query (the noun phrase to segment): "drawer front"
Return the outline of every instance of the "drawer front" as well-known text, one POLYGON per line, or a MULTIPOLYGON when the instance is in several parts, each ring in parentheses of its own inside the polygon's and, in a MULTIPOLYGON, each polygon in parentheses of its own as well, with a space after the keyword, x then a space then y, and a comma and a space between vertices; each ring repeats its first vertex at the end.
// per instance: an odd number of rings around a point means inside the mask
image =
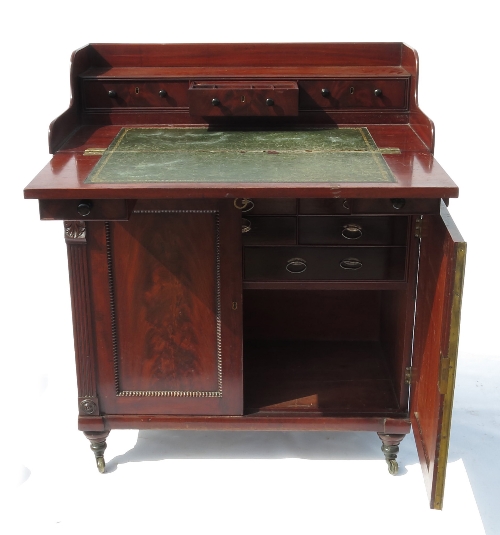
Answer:
POLYGON ((83 91, 84 105, 86 109, 142 108, 187 107, 188 82, 144 81, 85 81, 83 83, 83 91))
POLYGON ((235 199, 234 203, 237 208, 241 209, 243 216, 250 215, 289 215, 296 214, 296 210, 297 204, 296 199, 292 198, 277 199, 271 198, 259 198, 257 199, 235 199))
POLYGON ((408 221, 408 217, 392 217, 318 216, 304 216, 299 219, 299 244, 315 244, 356 246, 363 245, 397 245, 402 246, 406 244, 408 221))
POLYGON ((294 281, 299 280, 344 281, 360 280, 371 281, 401 281, 405 280, 406 248, 402 247, 302 247, 245 247, 244 252, 244 276, 246 281, 294 281))
POLYGON ((434 213, 439 214, 441 199, 396 198, 380 199, 315 199, 299 199, 299 214, 312 215, 369 214, 386 214, 390 215, 411 214, 427 214, 434 213))
POLYGON ((341 199, 339 198, 335 199, 327 198, 321 199, 309 198, 299 199, 299 214, 351 214, 351 205, 349 199, 341 199))
POLYGON ((408 106, 408 79, 343 79, 327 80, 307 80, 299 83, 299 108, 304 109, 339 109, 343 110, 350 109, 375 109, 379 110, 388 109, 406 110, 408 106))
POLYGON ((296 244, 296 218, 284 216, 249 216, 242 219, 243 245, 271 245, 275 244, 292 245, 296 244))
POLYGON ((79 220, 102 221, 124 221, 128 220, 133 207, 134 201, 112 199, 114 200, 39 200, 40 216, 41 220, 66 220, 70 221, 79 220))
POLYGON ((356 214, 416 214, 416 215, 423 214, 440 213, 440 209, 441 199, 421 199, 413 198, 405 199, 403 198, 399 199, 394 198, 392 199, 352 199, 348 201, 352 207, 351 213, 356 214))
POLYGON ((298 87, 296 82, 279 81, 275 82, 235 82, 210 82, 191 82, 188 90, 189 111, 191 116, 298 116, 298 87))

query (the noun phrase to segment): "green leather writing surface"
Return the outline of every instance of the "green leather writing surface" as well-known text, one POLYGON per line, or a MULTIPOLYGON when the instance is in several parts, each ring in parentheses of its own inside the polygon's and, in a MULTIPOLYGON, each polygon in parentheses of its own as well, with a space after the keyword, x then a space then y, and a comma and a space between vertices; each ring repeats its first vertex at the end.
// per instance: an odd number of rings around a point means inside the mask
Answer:
POLYGON ((366 128, 347 128, 281 131, 237 131, 184 128, 134 128, 122 128, 86 180, 87 183, 183 182, 198 183, 287 183, 395 182, 394 177, 366 128))

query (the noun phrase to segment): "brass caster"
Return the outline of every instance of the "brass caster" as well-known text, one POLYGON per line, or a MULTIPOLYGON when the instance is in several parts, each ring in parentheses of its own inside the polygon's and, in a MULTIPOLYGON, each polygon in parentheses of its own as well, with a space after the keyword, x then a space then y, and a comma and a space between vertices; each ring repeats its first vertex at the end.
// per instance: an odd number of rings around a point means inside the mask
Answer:
POLYGON ((96 457, 97 468, 101 474, 105 472, 105 462, 103 457, 96 457))
POLYGON ((387 460, 388 470, 391 475, 396 475, 398 472, 398 462, 395 460, 387 460))

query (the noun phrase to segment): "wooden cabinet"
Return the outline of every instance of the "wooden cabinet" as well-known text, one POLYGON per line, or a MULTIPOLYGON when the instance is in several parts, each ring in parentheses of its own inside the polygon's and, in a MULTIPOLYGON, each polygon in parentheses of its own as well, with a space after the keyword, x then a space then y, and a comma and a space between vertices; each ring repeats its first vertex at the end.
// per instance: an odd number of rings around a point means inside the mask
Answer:
POLYGON ((41 219, 63 219, 68 252, 78 386, 79 427, 89 439, 100 471, 104 471, 105 440, 112 429, 328 430, 377 432, 391 473, 397 472, 398 443, 413 429, 432 508, 442 507, 456 364, 465 245, 444 204, 459 191, 433 157, 433 123, 419 110, 416 99, 417 55, 403 43, 365 44, 303 44, 261 45, 90 45, 74 53, 71 76, 72 106, 52 123, 49 143, 54 158, 25 189, 25 197, 39 199, 41 219), (215 112, 210 99, 225 100, 230 112, 215 112), (268 112, 264 98, 286 103, 268 112))

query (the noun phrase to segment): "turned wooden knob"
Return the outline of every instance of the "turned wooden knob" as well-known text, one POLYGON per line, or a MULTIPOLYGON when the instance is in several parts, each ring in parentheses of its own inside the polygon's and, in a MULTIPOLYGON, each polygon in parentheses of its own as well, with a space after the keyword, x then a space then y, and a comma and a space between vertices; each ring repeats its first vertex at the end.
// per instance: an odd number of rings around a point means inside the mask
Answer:
POLYGON ((90 201, 82 201, 77 205, 77 210, 78 214, 84 217, 88 216, 91 212, 92 204, 90 201))

